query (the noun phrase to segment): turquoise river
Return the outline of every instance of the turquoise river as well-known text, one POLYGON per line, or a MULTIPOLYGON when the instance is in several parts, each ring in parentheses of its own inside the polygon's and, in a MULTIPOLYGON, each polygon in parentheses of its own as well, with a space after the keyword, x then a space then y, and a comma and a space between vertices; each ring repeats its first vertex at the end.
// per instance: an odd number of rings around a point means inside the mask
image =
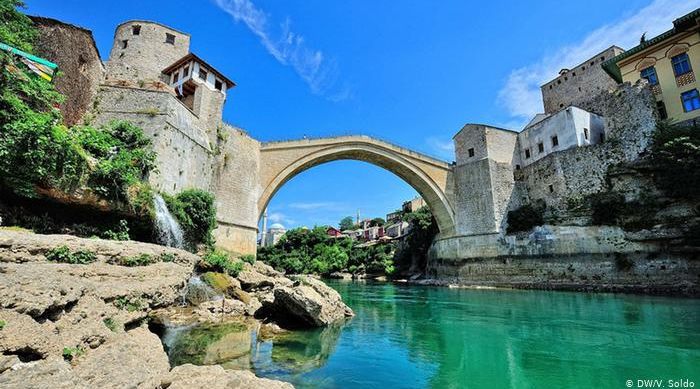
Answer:
POLYGON ((313 331, 297 331, 263 341, 256 332, 233 326, 171 330, 164 337, 173 364, 190 363, 219 363, 229 368, 248 368, 260 376, 288 381, 301 388, 598 388, 652 387, 654 380, 661 380, 656 387, 700 387, 700 300, 628 295, 508 290, 480 290, 398 285, 387 283, 365 283, 330 281, 329 285, 339 291, 356 316, 342 325, 313 331))

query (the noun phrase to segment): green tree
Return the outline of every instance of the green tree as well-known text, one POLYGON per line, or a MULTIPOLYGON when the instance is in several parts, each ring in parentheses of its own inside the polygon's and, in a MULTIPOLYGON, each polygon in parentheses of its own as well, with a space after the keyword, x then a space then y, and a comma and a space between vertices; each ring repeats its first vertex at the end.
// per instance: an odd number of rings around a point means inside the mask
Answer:
POLYGON ((349 230, 353 229, 354 225, 354 221, 352 217, 351 216, 347 216, 343 218, 342 218, 339 223, 339 229, 342 231, 349 230))
POLYGON ((385 221, 384 219, 380 217, 375 217, 377 218, 373 218, 370 222, 370 226, 373 227, 381 227, 385 225, 385 221))
POLYGON ((696 124, 688 125, 674 125, 667 122, 662 122, 657 126, 652 147, 652 164, 655 174, 656 181, 665 192, 672 196, 692 199, 700 197, 700 125, 696 124))

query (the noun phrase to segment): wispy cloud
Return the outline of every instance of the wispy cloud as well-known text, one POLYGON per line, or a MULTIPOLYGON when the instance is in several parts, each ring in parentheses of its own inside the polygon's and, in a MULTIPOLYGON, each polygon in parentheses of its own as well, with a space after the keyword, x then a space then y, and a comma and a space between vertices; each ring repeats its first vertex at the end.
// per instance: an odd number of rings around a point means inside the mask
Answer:
POLYGON ((292 24, 289 16, 277 25, 271 21, 270 17, 250 0, 214 0, 218 7, 233 17, 234 21, 244 23, 251 32, 256 35, 269 54, 282 64, 293 68, 298 75, 307 83, 312 93, 324 96, 330 100, 335 102, 351 98, 351 89, 346 83, 339 85, 338 79, 339 71, 336 61, 327 57, 321 50, 310 48, 307 44, 304 36, 292 30, 292 24))
POLYGON ((432 151, 435 155, 445 159, 450 160, 454 159, 455 154, 454 144, 452 139, 446 139, 434 136, 426 138, 426 142, 432 151))
POLYGON ((288 227, 288 226, 296 224, 295 220, 288 217, 284 213, 280 212, 272 212, 268 214, 268 221, 271 223, 280 223, 288 227))
POLYGON ((335 202, 310 202, 306 203, 302 202, 297 202, 295 203, 289 203, 288 206, 290 208, 300 210, 309 210, 330 209, 338 209, 342 205, 335 202))
POLYGON ((580 41, 560 48, 553 53, 542 58, 538 61, 512 71, 499 94, 499 102, 506 107, 511 117, 508 121, 509 125, 519 125, 520 129, 534 114, 542 111, 542 103, 539 86, 545 82, 555 77, 561 68, 570 68, 584 61, 614 44, 627 49, 637 45, 642 34, 646 32, 648 37, 652 37, 671 28, 673 20, 682 15, 700 7, 700 0, 654 0, 651 4, 622 19, 594 30, 580 41))

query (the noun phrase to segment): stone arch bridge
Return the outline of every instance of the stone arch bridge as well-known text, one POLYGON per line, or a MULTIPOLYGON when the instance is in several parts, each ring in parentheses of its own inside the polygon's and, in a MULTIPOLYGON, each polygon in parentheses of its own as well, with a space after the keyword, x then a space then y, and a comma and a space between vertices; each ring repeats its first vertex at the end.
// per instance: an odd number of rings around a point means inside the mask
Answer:
POLYGON ((392 172, 410 185, 423 197, 435 216, 441 233, 451 235, 454 231, 454 212, 448 194, 450 186, 451 168, 449 163, 367 136, 345 136, 339 137, 264 143, 260 149, 260 180, 263 189, 257 204, 259 217, 275 193, 289 180, 298 174, 317 165, 336 160, 357 160, 367 162, 392 172))
POLYGON ((218 246, 233 252, 254 253, 256 249, 258 222, 271 199, 284 184, 300 173, 321 164, 337 160, 357 160, 367 162, 392 172, 414 188, 425 200, 435 217, 440 231, 438 238, 452 237, 462 234, 490 234, 498 232, 497 216, 493 212, 493 202, 481 200, 482 192, 490 197, 491 187, 483 180, 490 180, 489 165, 470 164, 472 172, 455 174, 459 169, 456 165, 368 136, 347 136, 271 142, 262 143, 246 136, 238 136, 225 151, 235 159, 220 169, 215 190, 217 202, 218 227, 215 233, 218 246), (460 199, 466 196, 469 200, 467 206, 460 199), (471 185, 467 191, 465 185, 471 185))

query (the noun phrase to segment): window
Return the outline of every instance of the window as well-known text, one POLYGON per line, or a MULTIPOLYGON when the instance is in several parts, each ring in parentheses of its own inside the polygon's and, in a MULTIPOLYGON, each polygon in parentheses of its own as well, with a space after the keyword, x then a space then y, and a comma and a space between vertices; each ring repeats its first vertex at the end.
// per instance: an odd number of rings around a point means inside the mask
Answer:
POLYGON ((692 70, 689 59, 687 53, 683 53, 678 55, 671 58, 673 68, 675 76, 677 77, 690 72, 692 70))
POLYGON ((189 66, 184 67, 183 78, 188 76, 189 74, 189 66))
POLYGON ((599 141, 600 143, 604 143, 605 141, 605 133, 601 132, 599 136, 599 141))
POLYGON ((548 186, 550 193, 552 193, 554 192, 554 188, 553 185, 549 185, 549 188, 548 186))
POLYGON ((659 118, 663 120, 668 118, 668 116, 665 105, 663 101, 657 101, 656 104, 657 112, 659 116, 659 118))
POLYGON ((550 83, 549 87, 550 91, 552 89, 552 85, 550 83))
POLYGON ((563 102, 562 104, 561 102, 559 105, 560 108, 563 108, 564 106, 563 102))
POLYGON ((474 157, 475 153, 474 148, 470 148, 469 150, 468 148, 468 157, 474 157))
POLYGON ((166 33, 165 43, 172 44, 176 43, 175 42, 175 35, 168 33, 166 33))
POLYGON ((582 66, 581 70, 584 71, 585 71, 585 66, 582 66))
POLYGON ((575 77, 576 76, 576 72, 572 72, 572 77, 575 77))
POLYGON ((654 66, 651 66, 644 69, 640 72, 640 77, 646 79, 649 83, 651 85, 657 85, 658 83, 658 78, 654 66))
POLYGON ((539 144, 538 142, 538 151, 539 153, 543 153, 544 151, 544 145, 541 141, 539 144))
POLYGON ((525 158, 528 159, 529 159, 531 155, 530 153, 530 149, 525 149, 525 158))
POLYGON ((202 68, 200 68, 199 71, 199 78, 204 81, 208 80, 207 79, 208 74, 206 70, 202 68))
POLYGON ((139 25, 136 25, 132 26, 132 35, 140 35, 141 26, 139 25))
POLYGON ((559 145, 558 138, 557 134, 556 136, 555 134, 551 139, 552 143, 552 147, 555 147, 559 145))
POLYGON ((683 106, 685 112, 688 112, 700 109, 700 95, 697 89, 695 89, 688 91, 681 93, 681 98, 683 106))
POLYGON ((223 82, 218 79, 216 79, 215 82, 215 89, 221 91, 223 86, 223 82))
POLYGON ((175 72, 174 74, 173 72, 173 84, 177 83, 179 78, 179 72, 175 72))
POLYGON ((516 164, 516 170, 520 170, 521 168, 522 167, 518 164, 516 164))
POLYGON ((586 128, 583 129, 584 134, 584 138, 585 140, 589 140, 589 130, 586 128))
POLYGON ((128 40, 123 40, 122 39, 121 44, 122 49, 126 49, 128 46, 128 40))

